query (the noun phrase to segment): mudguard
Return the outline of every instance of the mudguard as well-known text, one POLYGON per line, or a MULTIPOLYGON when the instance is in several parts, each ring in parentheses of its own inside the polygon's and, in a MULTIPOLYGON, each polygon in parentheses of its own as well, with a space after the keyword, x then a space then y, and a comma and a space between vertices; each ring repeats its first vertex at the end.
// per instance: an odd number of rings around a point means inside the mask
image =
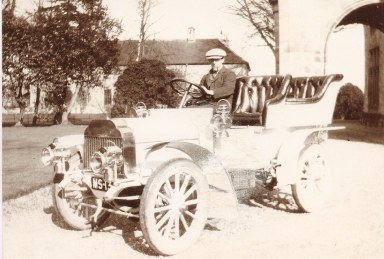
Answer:
POLYGON ((285 140, 280 147, 276 155, 276 159, 281 166, 277 168, 276 175, 278 183, 277 186, 282 186, 290 184, 294 184, 296 182, 297 168, 297 163, 300 156, 301 152, 306 146, 314 143, 318 143, 325 140, 316 136, 312 139, 310 134, 324 132, 331 130, 337 130, 345 127, 316 127, 314 128, 310 128, 302 129, 294 131, 288 135, 285 140))
POLYGON ((170 142, 154 146, 152 151, 161 149, 162 148, 167 148, 176 149, 184 153, 202 169, 203 173, 206 177, 209 187, 209 193, 210 201, 208 217, 211 218, 227 218, 225 219, 233 218, 238 216, 237 205, 237 198, 232 183, 231 179, 227 173, 219 159, 212 153, 208 150, 198 145, 185 142, 170 142))

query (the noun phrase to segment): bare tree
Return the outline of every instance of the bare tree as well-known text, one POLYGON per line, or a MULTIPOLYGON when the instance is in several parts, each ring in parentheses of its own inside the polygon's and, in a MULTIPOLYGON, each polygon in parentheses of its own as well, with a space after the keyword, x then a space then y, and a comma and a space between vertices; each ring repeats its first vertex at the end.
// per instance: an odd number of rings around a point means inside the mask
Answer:
POLYGON ((7 11, 12 14, 14 14, 15 9, 16 5, 16 0, 2 0, 2 9, 3 11, 7 11))
POLYGON ((272 6, 269 0, 235 0, 237 4, 229 6, 229 9, 236 15, 247 21, 253 28, 255 30, 251 37, 256 35, 261 37, 261 38, 272 51, 276 57, 275 48, 275 40, 274 31, 275 23, 274 19, 272 6))
POLYGON ((136 61, 137 61, 141 60, 144 54, 144 49, 145 43, 149 36, 148 31, 150 27, 154 24, 154 22, 150 23, 150 19, 153 8, 157 5, 157 1, 155 0, 139 0, 138 3, 138 8, 140 16, 140 25, 139 38, 138 51, 136 61))

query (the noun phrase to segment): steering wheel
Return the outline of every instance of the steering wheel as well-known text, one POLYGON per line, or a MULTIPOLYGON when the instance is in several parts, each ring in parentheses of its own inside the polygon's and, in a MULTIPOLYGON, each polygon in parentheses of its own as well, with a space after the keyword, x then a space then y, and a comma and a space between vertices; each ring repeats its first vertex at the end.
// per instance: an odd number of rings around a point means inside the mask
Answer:
POLYGON ((182 96, 179 107, 180 108, 184 107, 187 101, 187 97, 189 96, 193 99, 207 99, 206 93, 205 92, 200 85, 193 83, 190 82, 183 79, 174 79, 169 82, 172 89, 177 93, 182 96))

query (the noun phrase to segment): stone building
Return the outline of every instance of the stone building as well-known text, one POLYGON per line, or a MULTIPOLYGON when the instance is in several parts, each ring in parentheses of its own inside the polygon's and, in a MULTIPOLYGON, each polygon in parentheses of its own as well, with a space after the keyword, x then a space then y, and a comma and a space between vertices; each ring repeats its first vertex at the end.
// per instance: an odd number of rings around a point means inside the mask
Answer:
MULTIPOLYGON (((177 76, 192 82, 199 83, 202 76, 210 70, 210 64, 205 58, 205 54, 209 49, 216 48, 221 48, 225 50, 227 54, 224 65, 228 68, 232 69, 238 76, 248 75, 250 68, 249 63, 229 48, 227 42, 219 39, 199 39, 189 38, 186 40, 160 40, 146 41, 144 49, 143 58, 161 60, 166 64, 167 68, 176 72, 177 76)), ((84 112, 91 112, 103 105, 105 112, 109 112, 113 104, 113 99, 114 83, 116 82, 118 75, 111 75, 105 82, 103 89, 94 89, 89 104, 84 112)), ((118 62, 119 66, 123 71, 128 62, 136 61, 138 45, 138 40, 127 40, 120 42, 120 54, 118 62)))
POLYGON ((369 124, 384 125, 384 82, 383 59, 384 51, 383 44, 384 22, 384 0, 305 0, 307 1, 270 0, 273 6, 276 24, 276 29, 275 33, 277 45, 276 45, 278 70, 280 74, 284 74, 288 73, 294 75, 318 75, 327 74, 327 47, 328 40, 332 32, 338 27, 345 25, 358 23, 367 26, 366 33, 366 77, 364 113, 364 121, 369 121, 369 124))
MULTIPOLYGON (((189 38, 186 40, 161 40, 147 41, 145 45, 143 58, 162 60, 168 68, 176 72, 177 76, 192 82, 198 83, 203 75, 208 72, 210 68, 210 64, 205 58, 205 53, 212 48, 223 48, 227 53, 224 65, 228 68, 232 69, 238 76, 247 75, 250 70, 249 63, 230 49, 226 41, 218 39, 199 39, 189 38)), ((105 79, 102 87, 97 87, 90 89, 86 96, 85 103, 75 105, 70 113, 77 114, 83 113, 86 114, 92 114, 109 113, 113 105, 114 84, 119 76, 118 74, 114 74, 105 79)), ((119 41, 120 52, 118 63, 122 72, 125 68, 128 62, 132 62, 137 58, 138 40, 119 41)), ((26 112, 33 112, 33 106, 36 95, 32 86, 30 100, 30 107, 26 112)))
MULTIPOLYGON (((377 125, 384 126, 384 33, 373 27, 365 27, 365 42, 366 72, 365 89, 364 114, 363 123, 370 125, 377 125)), ((384 12, 382 18, 384 21, 384 12)))

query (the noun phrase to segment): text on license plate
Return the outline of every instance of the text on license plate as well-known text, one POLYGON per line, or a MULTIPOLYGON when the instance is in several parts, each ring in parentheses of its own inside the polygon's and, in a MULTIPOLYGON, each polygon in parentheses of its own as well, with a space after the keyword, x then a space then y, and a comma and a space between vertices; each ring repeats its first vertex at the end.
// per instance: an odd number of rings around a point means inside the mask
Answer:
POLYGON ((103 191, 108 191, 109 187, 110 189, 111 184, 110 182, 106 182, 103 178, 95 177, 91 177, 91 185, 92 189, 103 191))

